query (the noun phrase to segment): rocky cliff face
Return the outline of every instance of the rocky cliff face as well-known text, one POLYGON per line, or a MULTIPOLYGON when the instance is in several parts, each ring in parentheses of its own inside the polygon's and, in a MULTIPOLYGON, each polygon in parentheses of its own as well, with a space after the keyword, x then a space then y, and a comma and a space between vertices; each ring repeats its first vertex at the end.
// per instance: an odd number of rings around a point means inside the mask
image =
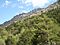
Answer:
POLYGON ((60 0, 59 0, 53 4, 50 5, 46 8, 41 8, 35 9, 27 13, 24 13, 14 16, 11 20, 7 21, 0 25, 0 27, 6 27, 13 23, 14 23, 24 18, 36 15, 38 14, 42 15, 41 14, 49 11, 50 10, 55 9, 60 7, 60 0), (33 15, 33 14, 34 14, 35 15, 33 15))

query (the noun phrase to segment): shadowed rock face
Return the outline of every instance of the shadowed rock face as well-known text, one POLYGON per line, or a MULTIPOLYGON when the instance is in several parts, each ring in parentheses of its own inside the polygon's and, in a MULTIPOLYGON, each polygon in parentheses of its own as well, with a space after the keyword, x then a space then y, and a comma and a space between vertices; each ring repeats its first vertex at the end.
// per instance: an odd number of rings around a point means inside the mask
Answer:
POLYGON ((46 8, 38 8, 31 11, 27 13, 24 13, 14 16, 11 20, 7 21, 0 25, 0 27, 6 27, 13 23, 14 23, 22 19, 32 15, 33 17, 33 14, 39 14, 37 13, 41 14, 49 11, 50 10, 54 9, 58 7, 60 7, 59 3, 60 5, 60 0, 58 0, 58 1, 53 4, 52 4, 46 8))

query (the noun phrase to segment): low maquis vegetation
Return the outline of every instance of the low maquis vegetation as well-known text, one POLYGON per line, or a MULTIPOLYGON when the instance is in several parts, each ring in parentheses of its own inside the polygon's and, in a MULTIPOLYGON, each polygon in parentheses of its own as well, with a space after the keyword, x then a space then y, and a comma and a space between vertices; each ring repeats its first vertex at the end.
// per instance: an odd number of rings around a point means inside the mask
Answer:
POLYGON ((19 21, 17 21, 17 22, 12 24, 8 26, 3 29, 4 28, 0 28, 0 45, 60 45, 60 7, 56 6, 58 7, 55 9, 53 9, 47 12, 43 13, 40 15, 41 14, 37 14, 34 16, 28 17, 19 21))

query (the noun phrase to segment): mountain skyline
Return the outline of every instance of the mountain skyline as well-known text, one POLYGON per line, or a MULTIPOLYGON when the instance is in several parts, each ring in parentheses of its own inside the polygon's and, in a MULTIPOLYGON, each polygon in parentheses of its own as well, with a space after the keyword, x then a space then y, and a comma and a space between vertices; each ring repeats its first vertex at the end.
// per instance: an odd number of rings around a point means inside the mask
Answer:
POLYGON ((0 24, 4 23, 4 22, 9 20, 13 18, 15 16, 21 13, 26 13, 36 8, 45 8, 49 6, 51 4, 57 1, 58 0, 44 0, 46 1, 42 0, 38 0, 34 1, 35 0, 28 0, 30 1, 26 0, 13 0, 15 1, 9 0, 3 0, 5 1, 1 0, 0 1, 0 24))

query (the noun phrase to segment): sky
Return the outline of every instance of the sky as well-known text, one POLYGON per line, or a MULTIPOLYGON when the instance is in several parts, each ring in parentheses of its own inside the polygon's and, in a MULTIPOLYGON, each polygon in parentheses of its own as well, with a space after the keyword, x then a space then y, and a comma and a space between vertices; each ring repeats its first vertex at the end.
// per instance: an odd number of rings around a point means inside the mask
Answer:
POLYGON ((9 20, 13 18, 15 16, 21 13, 26 13, 36 8, 45 8, 49 6, 51 4, 52 4, 58 0, 0 0, 0 24, 4 23, 4 22, 9 20))

